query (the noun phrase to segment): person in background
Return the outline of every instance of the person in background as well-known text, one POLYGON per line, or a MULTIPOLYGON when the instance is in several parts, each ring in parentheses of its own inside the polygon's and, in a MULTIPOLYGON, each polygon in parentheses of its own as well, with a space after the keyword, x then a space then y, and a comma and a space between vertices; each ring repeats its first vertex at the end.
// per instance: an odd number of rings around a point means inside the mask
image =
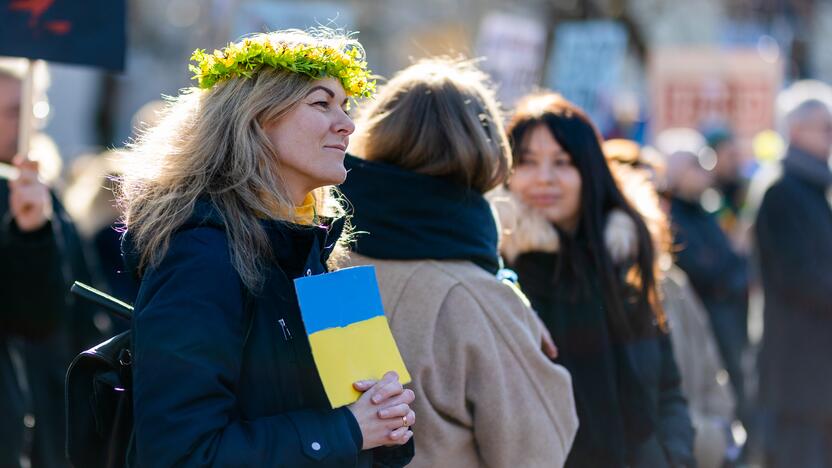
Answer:
POLYGON ((558 351, 557 361, 571 372, 580 426, 567 461, 567 467, 694 467, 693 431, 659 293, 658 251, 645 221, 621 192, 607 165, 597 130, 583 111, 559 95, 547 92, 527 96, 518 103, 508 127, 515 169, 506 190, 491 195, 499 210, 504 233, 501 249, 509 265, 517 272, 519 283, 554 338, 558 351))
POLYGON ((343 211, 331 188, 345 179, 344 154, 355 125, 346 111, 350 98, 370 97, 373 87, 361 44, 341 32, 319 28, 306 31, 292 30, 255 34, 210 55, 198 50, 192 57, 197 85, 173 100, 161 121, 142 136, 129 152, 119 195, 126 229, 123 246, 127 268, 141 282, 131 325, 134 427, 127 459, 129 466, 342 467, 404 467, 413 456, 412 430, 416 416, 409 406, 416 395, 403 387, 394 371, 380 379, 354 383, 361 398, 349 405, 333 409, 324 390, 301 317, 293 279, 323 273, 344 229, 343 211))
POLYGON ((413 467, 561 467, 571 446, 577 425, 569 375, 561 366, 553 364, 540 348, 544 329, 515 287, 499 280, 498 232, 493 213, 482 193, 504 182, 512 164, 497 105, 485 75, 468 62, 443 58, 420 61, 395 75, 358 121, 359 132, 351 148, 360 158, 347 157, 348 179, 340 188, 353 206, 354 229, 367 234, 357 236, 346 264, 376 266, 385 310, 419 396, 414 405, 420 420, 413 467))
POLYGON ((745 391, 745 380, 741 364, 743 353, 747 345, 748 270, 747 261, 734 250, 727 236, 721 228, 715 215, 704 208, 701 199, 706 190, 712 187, 714 182, 713 173, 704 167, 701 157, 708 154, 704 137, 693 129, 668 129, 657 137, 657 147, 667 158, 666 176, 668 193, 671 198, 670 216, 673 229, 677 265, 686 273, 695 291, 705 307, 718 344, 723 362, 729 375, 737 404, 737 416, 744 421, 748 418, 745 391))
POLYGON ((672 334, 671 339, 682 379, 682 389, 687 399, 692 422, 696 432, 694 454, 699 468, 722 468, 726 462, 736 460, 740 451, 729 428, 734 418, 735 402, 707 313, 693 290, 685 273, 673 263, 668 244, 672 241, 666 211, 661 205, 657 187, 663 185, 664 165, 662 158, 651 148, 640 148, 635 141, 615 139, 604 142, 603 149, 611 170, 626 197, 647 223, 661 256, 659 262, 662 272, 660 286, 662 302, 672 334))
POLYGON ((829 198, 832 178, 828 163, 832 146, 832 114, 827 104, 816 99, 806 99, 789 112, 786 119, 789 143, 781 174, 765 192, 754 224, 755 252, 759 264, 764 296, 764 331, 759 359, 760 377, 759 401, 770 417, 767 444, 768 467, 831 467, 832 463, 832 368, 828 357, 832 354, 832 211, 829 198))
POLYGON ((711 129, 705 134, 707 147, 713 149, 716 159, 713 170, 714 178, 714 187, 721 196, 721 202, 717 214, 720 225, 735 247, 744 243, 740 239, 741 234, 740 217, 744 208, 748 182, 743 177, 742 172, 743 160, 740 145, 733 133, 726 127, 716 127, 711 129))
MULTIPOLYGON (((0 466, 66 467, 64 452, 65 416, 63 400, 64 378, 67 367, 75 355, 99 342, 103 337, 94 324, 95 309, 74 300, 68 292, 73 280, 90 281, 80 242, 74 226, 57 198, 43 180, 44 167, 31 159, 42 154, 41 137, 34 138, 29 158, 17 154, 21 107, 22 68, 13 62, 4 59, 0 64, 0 164, 15 165, 20 175, 12 181, 0 180, 0 295, 0 415, 0 466)), ((43 93, 42 80, 36 79, 36 95, 43 93)), ((37 77, 46 72, 38 70, 37 77)))

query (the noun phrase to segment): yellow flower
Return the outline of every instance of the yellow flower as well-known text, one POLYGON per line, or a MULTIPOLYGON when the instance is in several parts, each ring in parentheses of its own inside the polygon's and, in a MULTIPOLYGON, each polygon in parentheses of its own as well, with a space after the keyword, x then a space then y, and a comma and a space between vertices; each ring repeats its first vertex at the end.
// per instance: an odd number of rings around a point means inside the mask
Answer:
POLYGON ((326 76, 331 76, 339 79, 349 95, 353 97, 369 97, 375 89, 375 82, 369 79, 371 75, 359 49, 355 48, 340 50, 327 46, 318 46, 306 44, 287 45, 282 43, 276 46, 270 42, 268 35, 255 38, 247 38, 237 44, 231 43, 222 50, 216 50, 210 55, 199 49, 195 50, 190 59, 197 64, 190 67, 201 88, 206 89, 221 81, 240 76, 250 77, 261 67, 266 64, 305 74, 316 79, 326 76))

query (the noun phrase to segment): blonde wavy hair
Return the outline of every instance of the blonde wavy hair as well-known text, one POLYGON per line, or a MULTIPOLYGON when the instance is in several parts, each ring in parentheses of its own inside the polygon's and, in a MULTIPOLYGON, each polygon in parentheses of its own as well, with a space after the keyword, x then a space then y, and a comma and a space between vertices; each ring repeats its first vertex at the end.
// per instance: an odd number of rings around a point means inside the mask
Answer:
MULTIPOLYGON (((250 78, 231 78, 208 89, 188 88, 170 100, 157 125, 142 131, 125 154, 125 170, 119 186, 118 201, 123 213, 123 224, 129 232, 139 254, 139 273, 160 263, 175 232, 191 215, 198 198, 207 198, 217 207, 226 227, 232 263, 246 286, 256 290, 262 283, 264 266, 272 254, 266 233, 259 218, 279 219, 292 223, 301 222, 282 177, 279 159, 264 130, 266 124, 278 121, 293 110, 314 85, 314 80, 306 75, 266 66, 250 78)), ((347 47, 362 48, 359 43, 343 32, 322 28, 306 31, 290 30, 267 33, 272 43, 317 44, 343 49, 347 47)), ((343 212, 335 187, 323 187, 314 192, 317 215, 342 216, 343 212)))
POLYGON ((483 193, 503 183, 511 170, 511 152, 503 127, 502 116, 493 90, 486 75, 470 60, 440 57, 422 60, 397 73, 380 91, 376 99, 360 110, 357 126, 358 130, 352 139, 350 151, 367 160, 388 163, 414 172, 446 178, 483 193))

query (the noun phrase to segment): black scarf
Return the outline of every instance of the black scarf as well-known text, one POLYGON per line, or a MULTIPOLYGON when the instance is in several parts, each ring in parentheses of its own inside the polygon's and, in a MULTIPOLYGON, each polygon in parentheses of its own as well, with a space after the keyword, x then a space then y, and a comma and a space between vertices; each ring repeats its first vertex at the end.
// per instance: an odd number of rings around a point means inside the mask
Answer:
POLYGON ((494 274, 501 267, 497 248, 498 232, 490 205, 480 193, 444 179, 408 171, 392 165, 366 161, 347 155, 345 164, 349 171, 346 182, 340 187, 352 206, 352 222, 358 237, 351 249, 360 254, 379 259, 415 260, 419 259, 468 260, 494 274))

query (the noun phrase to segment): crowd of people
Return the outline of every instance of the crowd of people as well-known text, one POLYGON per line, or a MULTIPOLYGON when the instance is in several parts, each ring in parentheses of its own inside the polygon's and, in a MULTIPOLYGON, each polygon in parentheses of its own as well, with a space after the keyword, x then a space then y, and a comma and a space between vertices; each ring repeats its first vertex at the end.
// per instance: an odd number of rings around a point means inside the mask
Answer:
POLYGON ((63 383, 71 358, 116 333, 129 329, 131 433, 115 466, 602 467, 739 467, 755 461, 766 467, 832 467, 832 378, 826 359, 832 349, 832 108, 810 95, 785 112, 783 132, 789 148, 780 162, 751 174, 740 140, 729 128, 664 130, 648 147, 627 139, 605 139, 584 111, 554 91, 537 91, 502 109, 487 76, 470 60, 443 58, 421 60, 394 75, 377 91, 358 40, 319 28, 257 34, 213 54, 194 54, 197 85, 180 93, 125 149, 78 161, 65 191, 45 181, 37 162, 17 153, 22 86, 20 73, 0 64, 0 162, 15 168, 15 176, 0 182, 0 289, 4 298, 0 321, 0 467, 65 467, 67 426, 63 383), (293 285, 296 278, 359 265, 375 265, 386 316, 413 383, 403 386, 395 372, 353 383, 361 398, 342 408, 330 407, 310 348, 293 285), (90 283, 135 306, 130 324, 112 317, 68 293, 73 280, 90 283), (749 298, 756 290, 765 297, 761 343, 749 338, 749 298), (702 203, 714 193, 720 203, 702 203))

